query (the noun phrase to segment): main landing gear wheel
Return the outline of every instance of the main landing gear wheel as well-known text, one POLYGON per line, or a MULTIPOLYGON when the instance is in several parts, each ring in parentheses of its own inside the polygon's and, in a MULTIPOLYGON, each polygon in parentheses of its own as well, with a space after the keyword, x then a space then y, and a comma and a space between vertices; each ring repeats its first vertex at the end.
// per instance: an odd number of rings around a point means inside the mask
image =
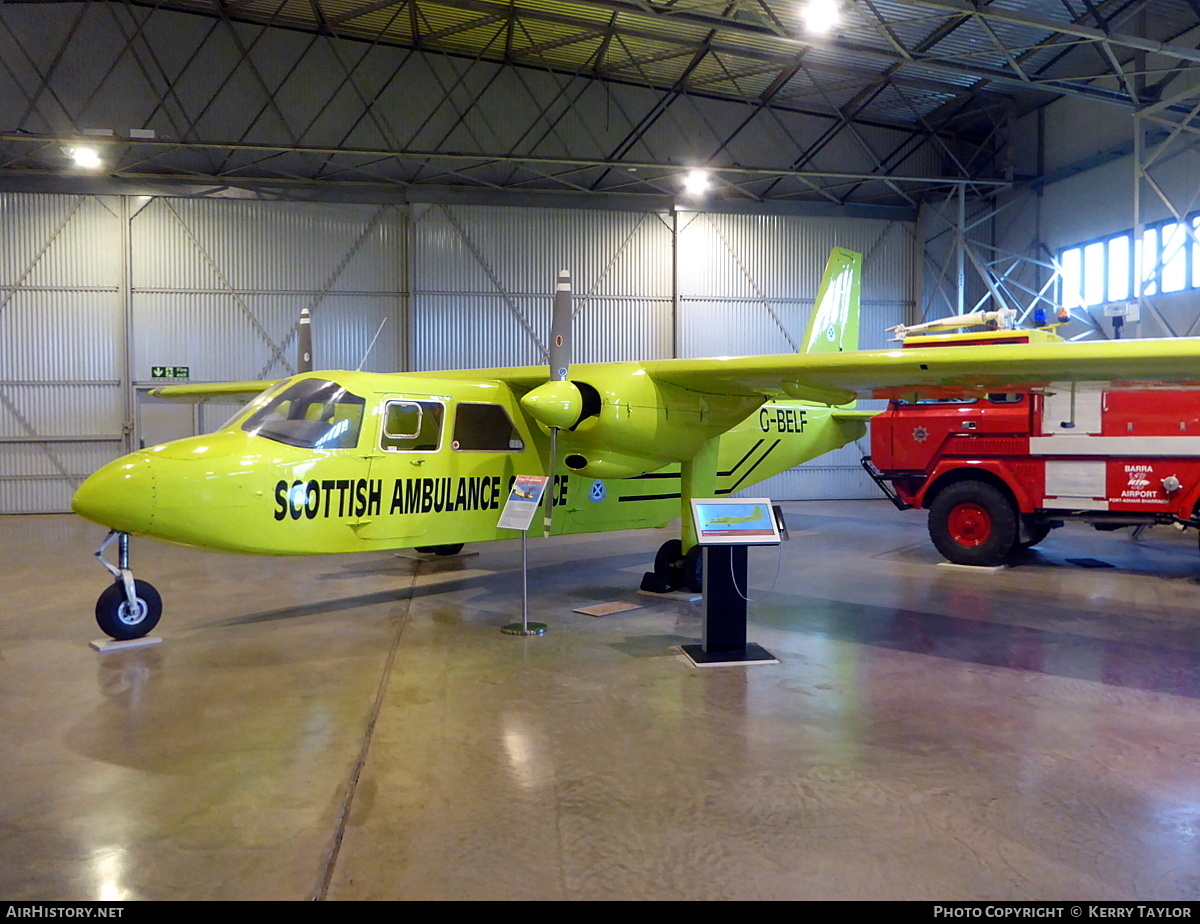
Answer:
POLYGON ((702 548, 695 545, 685 556, 682 552, 682 542, 678 538, 665 541, 656 554, 654 568, 655 574, 665 579, 674 590, 685 588, 691 592, 698 593, 702 591, 702 548))
POLYGON ((461 552, 464 547, 463 543, 429 546, 415 547, 415 551, 425 554, 434 554, 444 556, 456 555, 461 552))
POLYGON ((992 566, 1002 564, 1014 549, 1018 538, 1017 512, 1009 499, 1000 489, 982 481, 964 481, 949 486, 939 493, 930 507, 928 523, 929 534, 935 546, 944 557, 953 563, 980 566, 992 566))
POLYGON ((134 579, 135 596, 132 605, 128 599, 123 581, 118 580, 111 584, 98 598, 95 611, 97 622, 101 630, 115 640, 124 641, 143 637, 157 625, 162 613, 162 600, 156 588, 148 582, 134 579))
POLYGON ((678 539, 669 539, 661 545, 655 556, 654 569, 655 574, 669 579, 674 577, 674 572, 682 558, 682 542, 678 539))
POLYGON ((684 557, 682 564, 682 570, 684 581, 684 585, 691 593, 700 593, 703 589, 703 554, 701 546, 693 546, 684 557))

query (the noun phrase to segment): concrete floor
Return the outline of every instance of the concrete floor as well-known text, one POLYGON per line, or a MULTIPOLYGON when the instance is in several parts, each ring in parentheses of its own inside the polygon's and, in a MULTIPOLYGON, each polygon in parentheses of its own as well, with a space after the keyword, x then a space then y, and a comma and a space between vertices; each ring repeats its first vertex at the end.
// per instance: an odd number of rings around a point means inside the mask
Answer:
POLYGON ((941 567, 924 534, 924 516, 872 501, 786 504, 793 538, 781 551, 752 550, 751 637, 781 658, 779 666, 693 669, 674 647, 700 637, 699 606, 637 597, 636 585, 666 531, 530 542, 533 613, 551 627, 545 638, 515 639, 498 630, 519 615, 519 542, 476 546, 477 555, 424 565, 390 554, 278 560, 222 556, 135 540, 134 571, 160 588, 167 604, 158 647, 103 656, 91 650, 93 600, 107 580, 91 557, 102 531, 73 517, 0 517, 7 589, 0 615, 0 892, 5 899, 1071 899, 1196 899, 1200 891, 1200 563, 1194 534, 1155 529, 1140 540, 1067 526, 1014 568, 995 574, 941 567), (642 602, 644 608, 598 619, 573 613, 572 607, 612 601, 642 602), (1101 559, 1117 568, 1087 568, 1069 559, 1101 559))

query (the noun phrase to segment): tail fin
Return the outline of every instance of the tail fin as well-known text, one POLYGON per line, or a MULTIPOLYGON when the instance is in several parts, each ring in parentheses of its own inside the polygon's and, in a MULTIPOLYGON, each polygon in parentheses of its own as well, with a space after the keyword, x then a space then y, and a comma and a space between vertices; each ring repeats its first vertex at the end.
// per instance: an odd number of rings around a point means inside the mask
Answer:
POLYGON ((834 248, 830 254, 802 346, 802 352, 811 353, 853 351, 858 349, 860 296, 862 268, 862 255, 842 248, 834 248))

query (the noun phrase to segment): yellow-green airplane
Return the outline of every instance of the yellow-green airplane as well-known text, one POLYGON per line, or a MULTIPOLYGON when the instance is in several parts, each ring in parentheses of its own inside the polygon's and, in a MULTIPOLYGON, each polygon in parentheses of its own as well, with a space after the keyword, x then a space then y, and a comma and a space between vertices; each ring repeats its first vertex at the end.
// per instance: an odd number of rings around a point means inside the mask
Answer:
MULTIPOLYGON (((698 587, 700 559, 690 512, 690 499, 732 494, 860 437, 871 413, 850 409, 856 396, 886 396, 933 388, 954 394, 1072 381, 1200 379, 1200 340, 967 346, 857 352, 861 255, 835 248, 828 262, 799 354, 570 365, 570 284, 562 273, 555 296, 548 366, 386 374, 308 370, 282 381, 165 386, 156 394, 193 400, 228 395, 254 398, 219 431, 134 452, 103 467, 81 484, 72 503, 78 513, 111 529, 97 556, 115 578, 96 603, 97 622, 118 640, 143 636, 157 623, 163 605, 153 586, 132 576, 127 546, 130 533, 205 548, 269 555, 298 555, 416 548, 449 554, 466 543, 513 537, 496 522, 515 475, 554 475, 545 497, 552 535, 663 526, 681 515, 682 538, 663 544, 654 567, 667 585, 698 587), (115 540, 120 551, 117 565, 105 561, 103 552, 115 540)), ((307 318, 301 318, 301 356, 312 356, 307 318)))

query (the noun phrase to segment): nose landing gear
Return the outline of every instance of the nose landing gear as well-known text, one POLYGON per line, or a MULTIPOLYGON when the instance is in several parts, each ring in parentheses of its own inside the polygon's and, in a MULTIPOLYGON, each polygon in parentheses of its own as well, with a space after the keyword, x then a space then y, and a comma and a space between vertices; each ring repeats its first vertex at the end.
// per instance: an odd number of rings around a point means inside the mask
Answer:
POLYGON ((97 625, 113 639, 124 641, 143 637, 156 626, 161 616, 162 602, 158 591, 148 582, 133 578, 129 565, 129 534, 115 530, 110 532, 95 554, 100 563, 114 576, 115 580, 98 598, 95 610, 97 625), (114 566, 103 557, 105 551, 115 538, 118 542, 118 565, 114 566))

